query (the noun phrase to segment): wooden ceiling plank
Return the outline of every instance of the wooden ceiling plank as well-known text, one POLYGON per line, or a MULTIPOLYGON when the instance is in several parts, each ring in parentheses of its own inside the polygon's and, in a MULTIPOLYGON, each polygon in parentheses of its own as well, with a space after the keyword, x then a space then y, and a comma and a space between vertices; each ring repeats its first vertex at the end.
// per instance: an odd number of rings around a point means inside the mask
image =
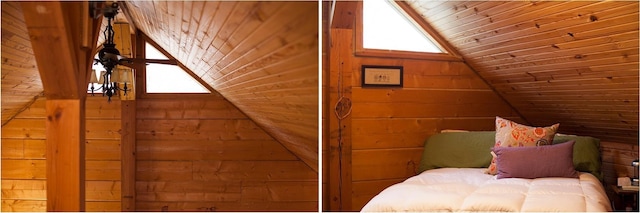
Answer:
MULTIPOLYGON (((247 36, 237 44, 230 44, 230 46, 234 46, 231 53, 226 55, 218 61, 221 69, 222 70, 236 70, 243 68, 241 65, 245 66, 253 61, 258 60, 254 57, 264 56, 269 54, 255 54, 261 49, 272 49, 264 44, 271 44, 272 39, 276 36, 278 32, 284 32, 294 26, 298 26, 303 29, 313 28, 315 26, 313 22, 301 20, 303 23, 298 22, 294 23, 288 23, 283 20, 272 18, 275 17, 282 17, 286 16, 293 17, 301 17, 312 11, 302 10, 292 5, 268 8, 268 13, 274 14, 262 21, 254 19, 255 24, 260 24, 260 27, 256 28, 247 23, 243 24, 243 28, 252 30, 249 32, 236 32, 247 36)), ((290 42, 285 38, 281 38, 279 45, 282 46, 287 46, 290 42)), ((300 35, 293 33, 286 37, 292 37, 300 35)))
POLYGON ((192 15, 193 16, 197 14, 193 14, 192 1, 184 1, 182 3, 181 12, 177 15, 181 15, 180 24, 177 30, 179 30, 178 36, 179 36, 177 44, 179 49, 178 54, 175 58, 181 59, 183 61, 190 50, 191 46, 187 46, 187 43, 190 37, 191 38, 189 30, 192 15))
POLYGON ((485 79, 493 84, 504 83, 513 83, 531 81, 543 81, 555 79, 557 78, 555 76, 566 78, 582 78, 582 76, 589 77, 602 77, 625 76, 634 76, 639 73, 635 72, 640 66, 640 62, 628 62, 624 63, 620 63, 592 66, 584 68, 573 68, 529 71, 525 73, 496 73, 490 76, 485 77, 485 79))
MULTIPOLYGON (((243 19, 238 28, 233 31, 225 42, 225 46, 229 47, 228 53, 217 59, 217 66, 222 70, 234 70, 228 67, 244 57, 246 55, 263 40, 261 39, 255 39, 257 34, 260 37, 269 37, 269 32, 265 32, 268 34, 261 35, 257 33, 264 29, 264 26, 273 23, 272 18, 281 12, 282 4, 261 2, 252 9, 250 14, 254 14, 243 19), (264 13, 273 15, 265 17, 264 13)), ((269 26, 272 27, 280 27, 283 23, 281 25, 269 26)), ((290 13, 289 15, 294 16, 296 15, 290 13)))
MULTIPOLYGON (((193 59, 194 54, 194 48, 200 48, 196 44, 197 38, 191 34, 196 34, 200 27, 200 22, 202 18, 203 9, 206 2, 202 1, 194 1, 192 7, 191 12, 192 12, 191 16, 185 17, 183 16, 183 20, 186 18, 189 23, 185 30, 183 37, 185 37, 185 52, 183 57, 181 57, 182 61, 189 62, 193 59)), ((187 64, 188 68, 193 66, 191 64, 187 64)))
MULTIPOLYGON (((318 67, 303 60, 295 60, 299 58, 287 58, 285 62, 290 62, 285 64, 280 63, 268 66, 262 67, 257 67, 257 64, 255 69, 247 69, 249 70, 253 70, 253 72, 261 72, 267 73, 274 72, 278 70, 287 70, 283 72, 279 72, 282 79, 287 79, 286 81, 295 79, 299 80, 308 77, 303 70, 309 70, 318 67), (299 61, 302 63, 294 63, 299 61)), ((279 82, 275 82, 271 80, 269 75, 263 75, 259 76, 247 75, 253 73, 244 71, 239 75, 234 75, 233 79, 240 82, 234 84, 230 84, 225 81, 220 81, 217 85, 218 90, 224 90, 233 91, 237 89, 248 88, 252 86, 256 86, 263 85, 268 86, 272 84, 278 84, 279 82)), ((300 57, 306 56, 305 54, 300 57)))
POLYGON ((613 62, 620 63, 631 63, 638 62, 638 53, 629 53, 631 52, 635 52, 635 50, 629 50, 629 52, 614 52, 603 54, 606 56, 598 58, 582 60, 571 57, 562 58, 555 60, 551 60, 540 63, 533 63, 527 64, 527 63, 512 65, 507 66, 509 67, 483 67, 484 69, 479 69, 478 72, 482 75, 489 75, 501 73, 526 73, 534 67, 539 70, 548 70, 546 71, 557 69, 579 69, 584 67, 599 66, 610 64, 613 62))
POLYGON ((634 32, 625 32, 618 34, 613 34, 609 36, 592 38, 562 43, 558 45, 563 46, 552 51, 548 46, 541 46, 525 49, 519 49, 492 55, 484 55, 480 57, 468 58, 470 60, 474 60, 478 64, 496 64, 496 65, 516 62, 565 56, 577 56, 581 57, 594 53, 613 50, 632 48, 638 46, 638 35, 634 32))
MULTIPOLYGON (((614 18, 596 21, 592 22, 574 19, 579 22, 560 22, 567 25, 556 28, 551 28, 554 30, 534 31, 537 33, 532 33, 532 31, 523 30, 513 31, 517 33, 503 33, 504 36, 493 35, 489 38, 484 39, 480 38, 472 38, 463 44, 457 43, 453 44, 463 49, 463 52, 468 53, 469 57, 474 57, 481 54, 485 55, 490 54, 494 54, 500 52, 508 52, 509 50, 530 48, 540 46, 552 47, 552 45, 576 40, 576 38, 569 36, 568 33, 572 33, 574 36, 589 30, 603 31, 600 29, 620 25, 629 25, 630 18, 636 17, 637 23, 637 14, 629 14, 622 16, 618 16, 614 18)), ((609 35, 605 33, 604 35, 609 35)), ((582 19, 586 20, 587 18, 582 19)))
POLYGON ((174 58, 179 58, 180 53, 181 51, 179 47, 182 19, 181 10, 183 6, 182 1, 167 1, 167 14, 168 20, 167 24, 168 24, 169 31, 167 31, 168 35, 166 38, 167 43, 159 43, 162 47, 170 52, 174 53, 174 58))
POLYGON ((540 89, 544 88, 548 86, 566 86, 583 87, 590 88, 590 86, 601 86, 620 84, 638 84, 638 75, 634 76, 627 76, 605 77, 588 78, 588 77, 581 78, 567 79, 556 79, 543 81, 525 82, 514 83, 505 85, 505 83, 499 86, 508 86, 514 89, 521 88, 531 88, 540 89))
POLYGON ((242 25, 244 21, 246 16, 249 16, 254 9, 258 6, 257 3, 242 2, 238 4, 238 6, 234 8, 234 11, 229 15, 225 21, 225 27, 218 30, 216 35, 211 44, 214 47, 218 50, 216 53, 212 54, 210 60, 215 61, 214 66, 221 72, 225 71, 224 67, 227 65, 226 61, 222 59, 232 53, 235 47, 229 41, 234 33, 240 29, 242 29, 242 25))
POLYGON ((457 35, 453 33, 458 33, 466 29, 475 28, 479 26, 490 24, 494 22, 494 20, 502 20, 496 17, 504 13, 509 13, 515 10, 519 10, 530 5, 528 3, 520 1, 484 1, 479 4, 473 5, 468 5, 466 9, 455 13, 451 13, 448 17, 444 17, 439 19, 434 19, 427 14, 423 14, 426 19, 438 26, 450 22, 453 20, 464 24, 453 26, 449 26, 445 29, 441 29, 441 33, 451 33, 451 35, 457 35), (465 13, 467 14, 460 14, 465 13))
POLYGON ((216 60, 212 58, 220 51, 220 47, 215 45, 213 43, 222 27, 227 25, 228 17, 234 10, 238 3, 236 2, 223 2, 218 5, 218 10, 216 10, 214 14, 207 14, 213 17, 212 24, 206 30, 207 33, 201 43, 202 47, 206 47, 203 52, 199 52, 202 56, 200 65, 193 68, 196 70, 201 70, 206 71, 200 75, 201 77, 206 75, 206 72, 217 72, 220 70, 215 68, 216 60))
POLYGON ((199 16, 197 15, 193 17, 194 19, 192 25, 190 32, 196 36, 192 36, 191 41, 190 47, 186 61, 189 64, 185 64, 185 66, 191 67, 196 75, 200 76, 204 73, 197 69, 196 69, 201 62, 202 54, 197 54, 204 52, 205 47, 202 42, 204 35, 207 31, 204 29, 208 29, 212 22, 213 16, 207 16, 205 11, 214 11, 217 6, 220 2, 205 1, 200 7, 202 8, 199 16))
MULTIPOLYGON (((539 31, 547 29, 555 29, 551 27, 540 28, 538 22, 542 22, 549 16, 559 19, 578 19, 578 16, 558 15, 555 13, 565 13, 569 10, 584 6, 584 4, 591 4, 594 2, 585 2, 581 4, 565 2, 543 2, 541 3, 530 3, 521 7, 518 7, 516 11, 503 10, 499 13, 488 16, 482 22, 471 25, 466 29, 460 28, 456 31, 448 29, 443 29, 443 33, 450 34, 452 42, 458 45, 478 45, 477 41, 488 42, 487 40, 504 40, 510 38, 517 37, 523 35, 513 35, 514 32, 530 32, 533 30, 539 31), (540 9, 541 6, 545 9, 540 9), (536 8, 539 10, 532 10, 536 8)), ((570 23, 565 22, 552 22, 561 25, 570 23)))
POLYGON ((434 24, 436 20, 451 20, 452 16, 454 20, 457 13, 462 12, 471 8, 476 5, 482 2, 464 1, 444 1, 446 2, 432 1, 426 2, 422 1, 423 5, 421 8, 427 9, 429 10, 424 11, 424 16, 430 18, 428 19, 431 23, 432 19, 434 24))
MULTIPOLYGON (((309 32, 315 28, 315 22, 311 19, 306 19, 292 18, 290 22, 281 23, 278 27, 264 28, 264 30, 272 29, 273 33, 260 32, 261 36, 259 42, 255 44, 255 47, 245 54, 239 62, 243 66, 226 67, 230 71, 224 72, 220 72, 221 75, 213 76, 216 81, 220 79, 227 78, 228 73, 250 69, 251 70, 259 69, 266 63, 274 66, 288 60, 291 57, 298 57, 295 53, 283 52, 287 50, 292 51, 304 51, 308 48, 305 44, 311 45, 314 41, 312 35, 305 36, 304 32, 309 32), (296 31, 288 32, 293 28, 298 28, 296 31), (283 58, 279 60, 274 60, 274 57, 283 58)), ((269 22, 274 23, 283 22, 272 18, 269 22)), ((303 16, 313 11, 306 11, 306 13, 294 13, 303 16)), ((286 63, 300 63, 290 61, 286 63)), ((300 16, 291 16, 295 18, 300 16)))

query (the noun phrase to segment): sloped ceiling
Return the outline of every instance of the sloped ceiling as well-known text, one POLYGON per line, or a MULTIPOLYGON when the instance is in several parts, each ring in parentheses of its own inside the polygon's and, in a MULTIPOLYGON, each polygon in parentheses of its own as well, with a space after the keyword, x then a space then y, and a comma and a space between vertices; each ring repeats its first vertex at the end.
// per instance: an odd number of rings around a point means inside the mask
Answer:
POLYGON ((241 110, 314 170, 318 168, 318 3, 313 1, 306 2, 244 1, 127 1, 124 6, 135 26, 241 110))
POLYGON ((560 132, 571 134, 588 135, 607 141, 638 143, 639 57, 639 1, 422 1, 412 0, 407 3, 431 26, 455 48, 472 68, 531 124, 536 126, 560 123, 560 132))
POLYGON ((1 61, 1 73, 2 77, 1 84, 2 93, 1 91, 2 126, 6 123, 21 110, 26 107, 39 95, 43 94, 43 88, 27 29, 19 2, 8 2, 2 1, 1 6, 1 61))

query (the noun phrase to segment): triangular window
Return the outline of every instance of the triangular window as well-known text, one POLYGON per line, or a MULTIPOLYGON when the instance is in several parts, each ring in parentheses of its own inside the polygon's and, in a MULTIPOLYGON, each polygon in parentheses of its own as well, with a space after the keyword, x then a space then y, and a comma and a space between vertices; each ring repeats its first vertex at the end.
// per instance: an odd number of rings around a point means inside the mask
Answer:
POLYGON ((407 15, 387 0, 363 0, 363 48, 368 49, 394 50, 418 52, 437 53, 446 52, 435 43, 421 27, 417 26, 407 15))
MULTIPOLYGON (((146 93, 210 93, 210 91, 196 80, 184 70, 178 66, 162 64, 149 63, 146 67, 146 93)), ((168 59, 165 55, 148 43, 146 43, 145 50, 145 57, 148 59, 168 59)))

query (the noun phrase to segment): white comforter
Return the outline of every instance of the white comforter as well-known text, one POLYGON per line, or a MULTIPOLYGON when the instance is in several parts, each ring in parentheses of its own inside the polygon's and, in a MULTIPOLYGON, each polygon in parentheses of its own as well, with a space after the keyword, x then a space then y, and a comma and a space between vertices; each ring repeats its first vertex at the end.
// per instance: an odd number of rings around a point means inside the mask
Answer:
POLYGON ((498 179, 494 176, 483 173, 484 169, 472 168, 444 168, 426 171, 403 182, 389 187, 376 196, 363 207, 362 212, 408 211, 413 212, 438 211, 511 211, 540 212, 569 211, 573 212, 594 211, 600 212, 611 211, 611 206, 602 185, 596 177, 588 173, 580 173, 580 178, 546 178, 530 179, 512 178, 498 179))

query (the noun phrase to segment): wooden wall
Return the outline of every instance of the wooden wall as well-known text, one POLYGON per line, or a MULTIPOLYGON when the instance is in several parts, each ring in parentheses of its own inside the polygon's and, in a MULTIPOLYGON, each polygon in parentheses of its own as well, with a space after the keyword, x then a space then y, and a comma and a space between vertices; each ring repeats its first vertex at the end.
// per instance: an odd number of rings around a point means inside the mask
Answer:
MULTIPOLYGON (((46 189, 45 122, 45 98, 40 97, 31 105, 2 127, 2 207, 2 211, 46 211, 46 189)), ((120 102, 114 99, 110 104, 102 96, 87 98, 86 111, 87 126, 86 131, 86 211, 120 211, 120 102)))
POLYGON ((610 184, 614 185, 617 184, 617 177, 634 177, 634 170, 630 163, 634 160, 637 160, 639 157, 639 148, 637 144, 628 144, 616 142, 601 141, 602 165, 602 169, 604 174, 604 178, 605 184, 610 184))
MULTIPOLYGON (((317 173, 290 152, 231 104, 220 96, 207 95, 202 98, 143 99, 137 102, 137 153, 136 209, 146 211, 316 211, 318 207, 317 173)), ((37 101, 2 128, 2 211, 46 211, 46 198, 44 97, 37 101)), ((87 98, 86 187, 86 211, 121 211, 120 121, 120 101, 114 99, 110 104, 102 96, 87 98)))
POLYGON ((141 99, 137 101, 137 154, 136 209, 143 211, 318 211, 318 183, 317 173, 289 151, 230 103, 218 95, 205 95, 191 98, 141 99))

